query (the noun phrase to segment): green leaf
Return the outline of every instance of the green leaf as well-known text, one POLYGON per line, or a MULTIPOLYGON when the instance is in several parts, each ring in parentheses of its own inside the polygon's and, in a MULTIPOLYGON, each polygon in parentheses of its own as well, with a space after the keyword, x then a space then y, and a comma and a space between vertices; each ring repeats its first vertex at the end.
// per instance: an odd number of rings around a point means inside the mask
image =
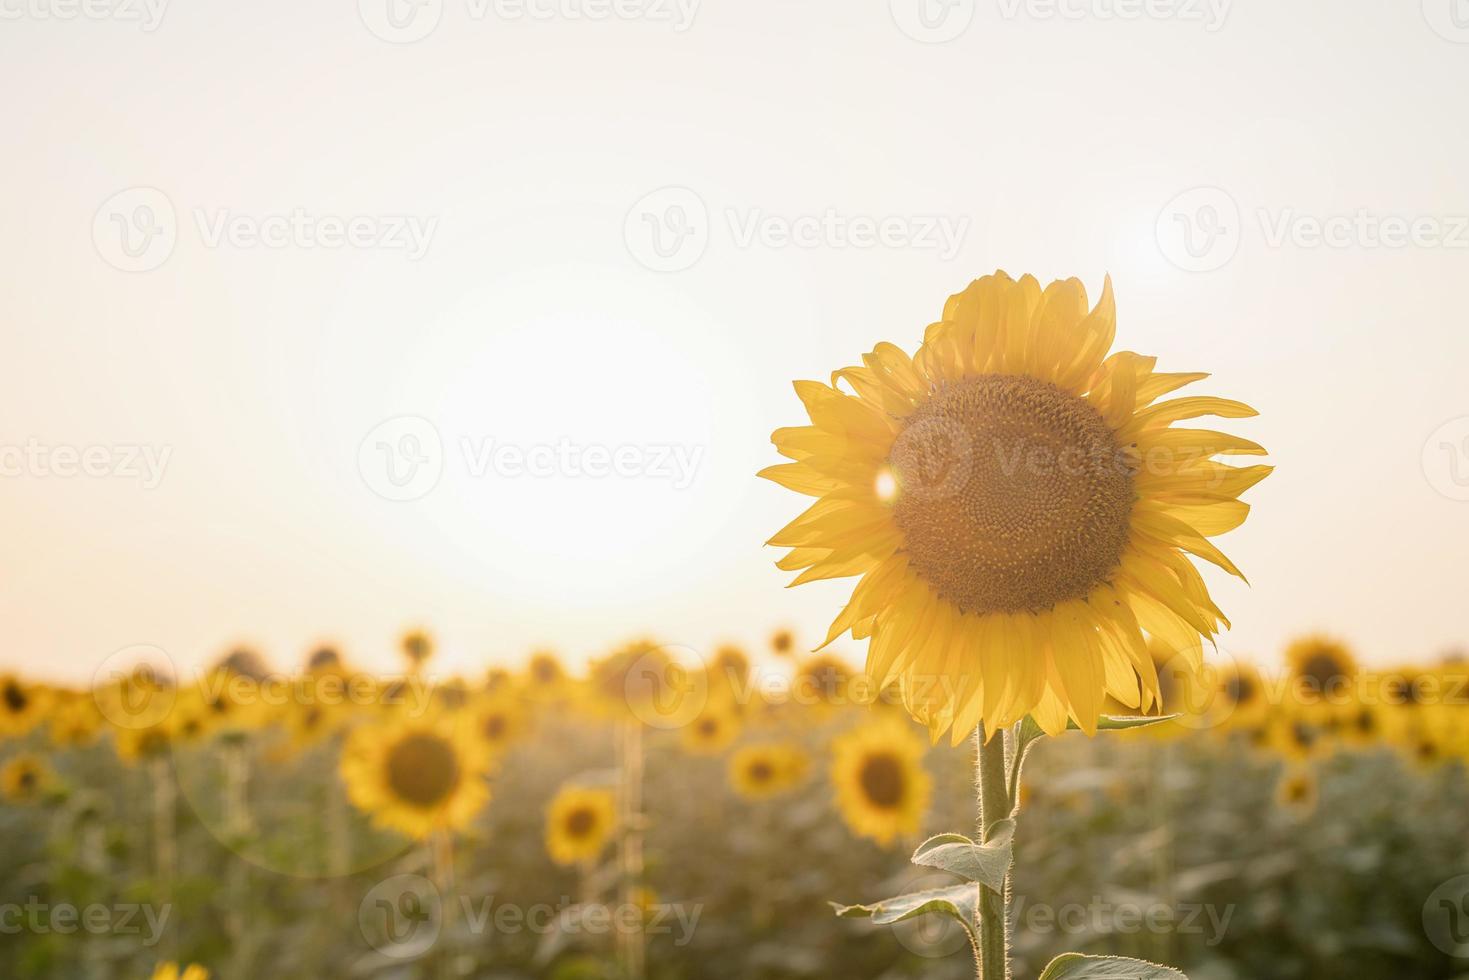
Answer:
POLYGON ((1001 891, 1012 860, 1012 841, 1015 828, 1015 821, 1006 819, 995 824, 989 840, 982 844, 978 844, 959 834, 942 834, 929 839, 919 846, 910 860, 917 865, 936 868, 985 885, 995 891, 1001 891))
POLYGON ((979 888, 973 884, 960 884, 944 888, 927 890, 899 896, 870 905, 843 906, 830 902, 837 916, 845 918, 870 918, 877 924, 891 924, 930 913, 947 915, 961 923, 974 943, 978 941, 977 931, 979 888))
POLYGON ((1054 959, 1041 974, 1039 980, 1187 980, 1184 974, 1174 969, 1135 959, 1105 956, 1087 956, 1076 953, 1066 953, 1054 959))
MULTIPOLYGON (((1144 728, 1174 720, 1180 716, 1175 714, 1156 716, 1100 716, 1097 725, 1098 731, 1117 731, 1144 728)), ((1028 745, 1037 739, 1046 736, 1044 732, 1031 716, 1027 716, 1021 724, 1019 739, 1022 745, 1028 745)), ((1067 731, 1077 731, 1081 730, 1074 720, 1068 719, 1067 731)))

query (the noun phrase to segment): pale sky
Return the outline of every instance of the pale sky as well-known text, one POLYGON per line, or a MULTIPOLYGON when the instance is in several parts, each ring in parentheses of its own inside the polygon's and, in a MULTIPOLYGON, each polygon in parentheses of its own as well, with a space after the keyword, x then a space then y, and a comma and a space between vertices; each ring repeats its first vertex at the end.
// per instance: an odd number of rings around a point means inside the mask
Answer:
POLYGON ((725 637, 758 643, 777 624, 818 639, 851 582, 788 589, 763 541, 802 508, 804 499, 753 477, 775 458, 769 431, 803 420, 790 380, 825 377, 883 339, 912 350, 948 295, 993 269, 1116 284, 1119 346, 1159 357, 1161 369, 1213 371, 1207 391, 1253 403, 1262 416, 1230 427, 1270 448, 1277 473, 1251 494, 1253 518, 1220 543, 1251 577, 1251 588, 1209 577, 1235 626, 1224 647, 1268 660, 1297 632, 1333 630, 1379 664, 1469 643, 1462 568, 1469 547, 1469 340, 1463 300, 1469 269, 1469 132, 1460 103, 1469 86, 1469 14, 1446 0, 1345 4, 1328 0, 1152 0, 1144 17, 1126 0, 556 0, 335 0, 306 4, 98 0, 81 16, 73 0, 0 0, 1 188, 0 317, 7 373, 0 391, 0 523, 5 549, 0 667, 83 680, 115 649, 153 643, 188 665, 248 641, 284 668, 326 638, 369 667, 387 667, 400 629, 425 623, 442 638, 446 668, 477 670, 545 643, 579 659, 643 631, 700 650, 725 637))

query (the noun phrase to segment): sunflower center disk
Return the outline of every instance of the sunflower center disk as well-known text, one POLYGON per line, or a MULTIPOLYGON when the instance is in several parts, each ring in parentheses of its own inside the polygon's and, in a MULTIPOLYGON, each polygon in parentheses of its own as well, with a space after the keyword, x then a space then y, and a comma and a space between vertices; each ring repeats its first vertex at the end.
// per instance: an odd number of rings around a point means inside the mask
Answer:
POLYGON ((453 747, 442 739, 431 735, 419 734, 406 737, 390 750, 387 759, 387 776, 390 787, 399 798, 416 806, 429 807, 439 803, 448 797, 457 784, 459 776, 459 762, 453 747))
POLYGON ((903 767, 899 761, 890 755, 874 755, 865 761, 860 773, 860 782, 864 793, 872 804, 880 808, 893 808, 898 806, 904 798, 905 782, 903 767))
POLYGON ((1133 467, 1102 417, 1089 403, 1044 381, 1024 376, 986 375, 946 386, 910 415, 889 456, 898 487, 893 512, 911 564, 940 596, 968 614, 1043 612, 1062 602, 1085 597, 1117 569, 1127 540, 1134 494, 1133 467))
POLYGON ((566 819, 565 828, 568 835, 575 838, 580 838, 588 835, 593 829, 597 821, 591 810, 584 808, 579 808, 571 812, 566 819))

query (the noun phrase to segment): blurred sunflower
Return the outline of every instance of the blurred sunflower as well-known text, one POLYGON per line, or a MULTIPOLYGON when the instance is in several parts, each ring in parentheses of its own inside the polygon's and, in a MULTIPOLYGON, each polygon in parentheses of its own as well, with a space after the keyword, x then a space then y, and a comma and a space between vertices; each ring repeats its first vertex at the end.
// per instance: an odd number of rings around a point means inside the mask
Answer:
POLYGON ((400 637, 399 644, 400 652, 413 670, 421 669, 422 665, 434 654, 435 646, 432 636, 425 630, 421 629, 413 629, 406 632, 400 637))
POLYGON ((649 639, 640 639, 624 645, 590 664, 588 683, 589 705, 596 714, 627 720, 647 718, 650 712, 657 713, 658 703, 671 672, 683 669, 674 664, 660 645, 649 639))
POLYGON ((1317 776, 1310 769, 1302 767, 1292 767, 1285 770, 1278 781, 1276 789, 1276 800, 1281 807, 1298 815, 1307 815, 1316 808, 1319 796, 1317 776))
POLYGON ((114 750, 120 761, 130 766, 163 756, 170 751, 174 736, 171 721, 136 727, 114 726, 112 732, 114 750))
POLYGON ((1153 725, 1129 734, 1146 739, 1170 739, 1186 735, 1203 723, 1202 718, 1212 707, 1212 693, 1200 673, 1193 668, 1187 657, 1179 655, 1156 637, 1148 639, 1148 651, 1157 672, 1158 694, 1153 708, 1146 712, 1128 706, 1109 698, 1105 709, 1107 713, 1125 716, 1150 715, 1179 715, 1178 719, 1153 725))
POLYGON ((1158 398, 1206 375, 1157 373, 1155 359, 1123 351, 1108 356, 1117 323, 1110 279, 1090 312, 1083 284, 1072 278, 1043 288, 1029 275, 1017 282, 1001 271, 952 296, 913 357, 887 342, 832 377, 832 386, 805 380, 795 385, 813 424, 776 430, 772 442, 790 462, 764 469, 761 475, 818 501, 768 542, 791 549, 778 566, 802 572, 793 583, 861 575, 825 642, 847 632, 869 640, 868 671, 879 685, 901 677, 908 709, 938 736, 949 729, 956 744, 982 720, 991 733, 1031 714, 1047 733, 1059 733, 1070 719, 1094 734, 1105 694, 1147 711, 1159 695, 1143 635, 1155 635, 1199 669, 1203 642, 1227 624, 1188 555, 1205 559, 1238 576, 1239 570, 1208 539, 1242 524, 1249 510, 1237 497, 1271 472, 1269 466, 1230 467, 1211 456, 1265 454, 1253 441, 1203 429, 1172 429, 1172 423, 1208 415, 1239 419, 1257 414, 1241 402, 1211 397, 1158 398))
POLYGON ((1319 711, 1351 700, 1351 684, 1358 673, 1357 661, 1348 646, 1334 639, 1319 634, 1296 639, 1287 647, 1286 656, 1294 691, 1299 704, 1319 711))
POLYGON ((869 838, 887 847, 899 836, 915 833, 919 830, 932 793, 932 781, 922 762, 927 745, 902 722, 888 720, 854 729, 836 740, 833 745, 832 780, 836 790, 838 806, 844 821, 855 835, 869 838))
POLYGON ((769 641, 771 651, 780 656, 784 657, 793 655, 795 644, 794 634, 790 629, 781 628, 772 633, 769 641))
POLYGON ((503 692, 496 694, 482 694, 474 700, 469 711, 469 726, 473 735, 491 757, 497 759, 518 739, 524 736, 530 726, 530 719, 523 704, 509 693, 503 692))
POLYGON ((196 964, 190 964, 181 971, 177 963, 171 962, 157 964, 150 980, 209 980, 210 974, 208 970, 196 964))
POLYGON ((809 758, 801 747, 794 743, 765 743, 743 747, 731 756, 728 767, 729 782, 740 795, 750 800, 761 800, 780 795, 796 787, 804 778, 809 766, 809 758))
POLYGON ((1381 696, 1383 704, 1409 709, 1416 709, 1433 701, 1438 691, 1438 682, 1431 672, 1411 667, 1405 667, 1389 672, 1381 680, 1381 696))
POLYGON ((825 709, 852 704, 850 689, 853 671, 844 661, 834 655, 818 654, 799 663, 792 678, 792 696, 795 703, 804 707, 825 709))
POLYGON ((564 866, 592 864, 598 859, 611 837, 616 824, 616 808, 614 795, 608 790, 564 786, 547 806, 545 836, 547 851, 556 864, 564 866))
POLYGON ((0 770, 0 792, 8 802, 19 804, 30 804, 39 800, 52 780, 52 772, 44 760, 35 753, 20 753, 8 760, 0 770))
POLYGON ((47 697, 45 688, 26 684, 14 675, 7 674, 0 677, 0 737, 25 735, 45 717, 47 697))
POLYGON ((538 650, 532 653, 526 665, 523 681, 524 694, 532 700, 543 703, 560 702, 569 692, 572 683, 563 665, 554 652, 547 650, 538 650))
POLYGON ((1315 721, 1316 714, 1311 719, 1298 712, 1281 712, 1272 717, 1267 726, 1268 733, 1266 737, 1269 746, 1286 759, 1299 761, 1318 758, 1330 754, 1331 746, 1330 732, 1315 721))
POLYGON ((103 720, 94 699, 88 695, 69 692, 63 696, 58 696, 49 718, 49 732, 52 743, 59 747, 84 747, 94 744, 100 736, 103 720))
POLYGON ((718 646, 711 659, 707 671, 711 688, 724 692, 740 693, 744 690, 750 676, 750 662, 748 656, 741 647, 731 644, 718 646))
POLYGON ((1220 720, 1224 730, 1248 729, 1263 723, 1269 713, 1269 697, 1264 678, 1254 664, 1242 661, 1235 661, 1222 671, 1218 679, 1218 695, 1215 705, 1215 714, 1220 720))
POLYGON ((701 712, 681 730, 681 743, 686 750, 696 755, 711 755, 720 753, 738 737, 741 727, 739 715, 726 701, 709 701, 701 712))
POLYGON ((354 729, 344 748, 339 768, 350 799, 359 808, 371 814, 377 825, 395 829, 420 840, 437 830, 463 829, 476 815, 491 796, 485 781, 486 764, 483 751, 464 732, 463 727, 443 719, 405 719, 354 729))

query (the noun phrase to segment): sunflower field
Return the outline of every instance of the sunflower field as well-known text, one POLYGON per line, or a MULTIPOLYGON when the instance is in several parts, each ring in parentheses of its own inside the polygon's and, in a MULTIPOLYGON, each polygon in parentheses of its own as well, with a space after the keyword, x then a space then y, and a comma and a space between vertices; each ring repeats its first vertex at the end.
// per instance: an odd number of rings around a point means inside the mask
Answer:
MULTIPOLYGON (((963 925, 939 913, 891 922, 905 910, 871 905, 865 917, 838 919, 832 910, 906 892, 953 896, 954 874, 908 858, 935 833, 974 824, 974 747, 935 745, 889 690, 835 656, 796 657, 787 631, 751 653, 731 645, 702 658, 647 642, 628 644, 576 674, 547 651, 481 678, 434 677, 430 636, 404 636, 405 673, 382 678, 356 674, 337 650, 317 650, 296 674, 273 674, 255 654, 239 650, 190 683, 167 678, 144 663, 90 692, 3 678, 3 964, 11 977, 511 977, 598 978, 970 977, 975 969, 963 925)), ((1455 662, 1376 674, 1359 669, 1345 644, 1313 636, 1293 644, 1281 669, 1210 665, 1202 681, 1154 646, 1162 697, 1182 710, 1171 720, 1132 731, 1040 737, 1026 767, 1011 901, 1016 975, 1030 976, 1067 950, 1175 964, 1191 978, 1454 977, 1457 928, 1430 900, 1462 900, 1442 885, 1469 871, 1462 816, 1468 803, 1469 709, 1460 695, 1469 669, 1455 662)))

